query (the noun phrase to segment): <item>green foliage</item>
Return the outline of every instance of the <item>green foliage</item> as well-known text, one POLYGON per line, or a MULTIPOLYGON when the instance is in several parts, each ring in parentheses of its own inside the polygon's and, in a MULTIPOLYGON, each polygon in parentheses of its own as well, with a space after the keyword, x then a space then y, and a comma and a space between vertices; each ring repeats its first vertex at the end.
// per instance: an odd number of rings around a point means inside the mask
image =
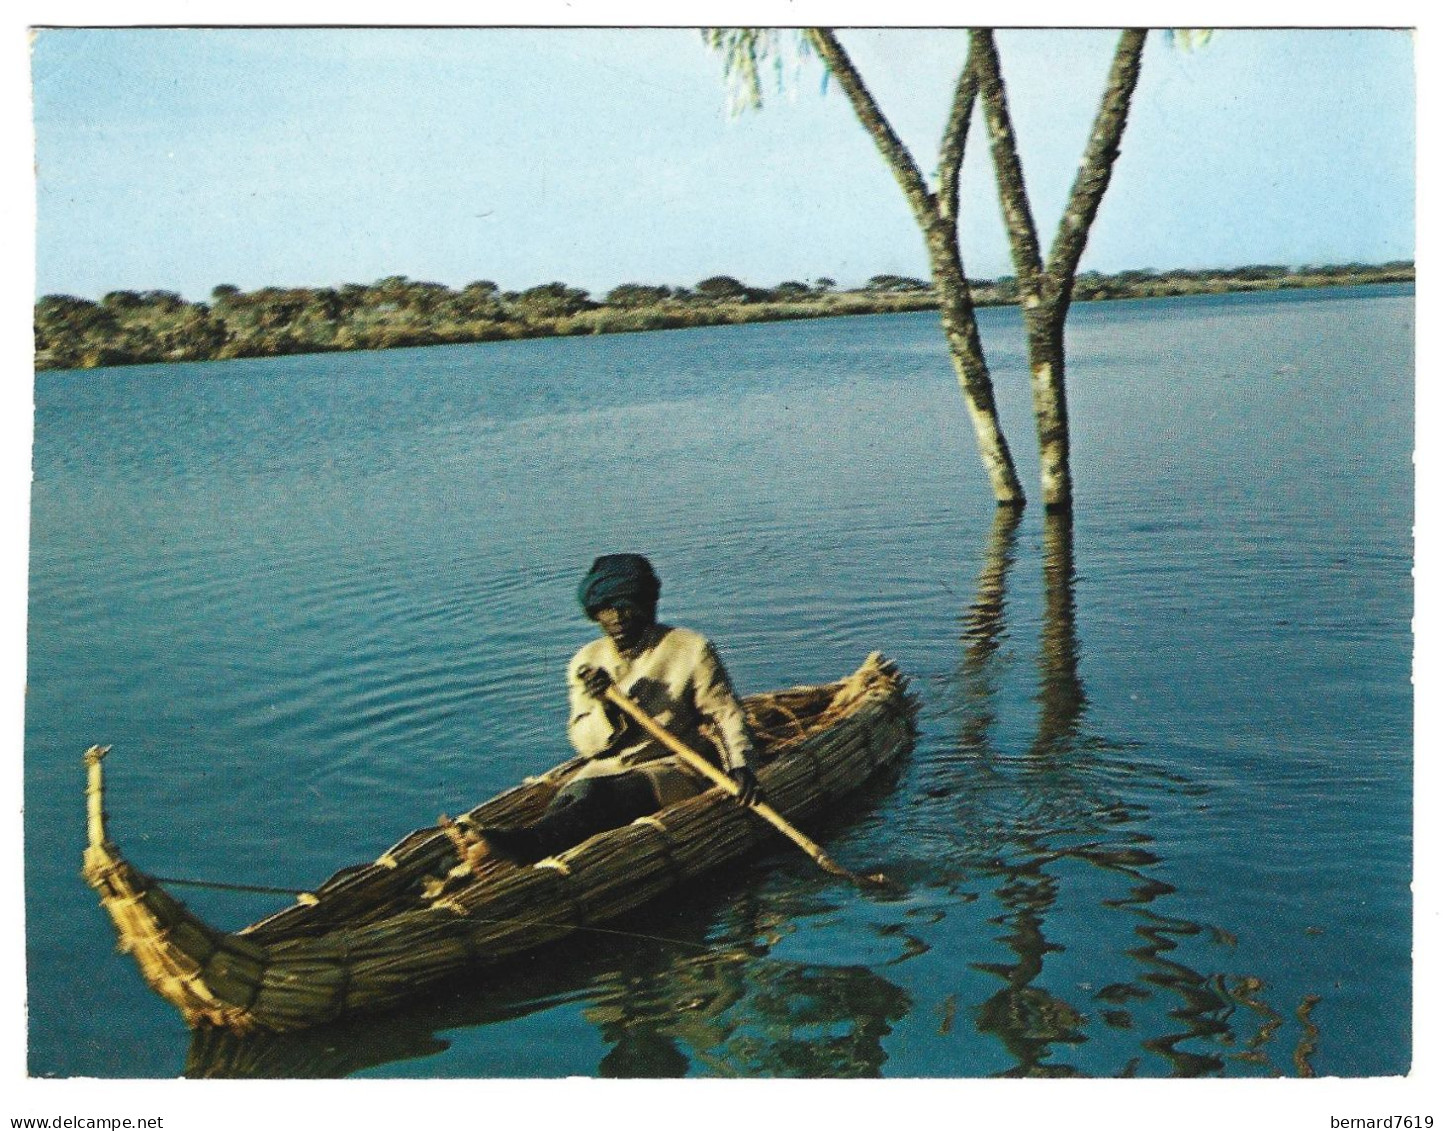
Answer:
POLYGON ((803 283, 795 281, 785 281, 770 290, 768 297, 775 300, 792 300, 809 297, 812 293, 811 288, 803 283))
POLYGON ((885 293, 893 293, 930 290, 932 285, 920 279, 889 274, 873 275, 866 284, 866 290, 885 293))
POLYGON ((101 305, 111 311, 118 311, 134 309, 144 305, 141 295, 136 292, 127 290, 119 290, 106 293, 101 300, 101 305))
POLYGON ((696 284, 695 290, 698 295, 707 299, 718 300, 744 301, 752 295, 752 289, 734 277, 723 275, 708 277, 696 284))
POLYGON ((1019 298, 1019 290, 1016 276, 1000 276, 991 288, 996 300, 1001 303, 1016 303, 1019 298))
MULTIPOLYGON (((1290 270, 1287 266, 1269 265, 1251 265, 1237 268, 1229 272, 1230 276, 1244 280, 1283 278, 1289 274, 1290 270)), ((1350 269, 1355 271, 1362 269, 1360 265, 1350 265, 1350 269)))
MULTIPOLYGON (((370 285, 346 284, 336 288, 262 288, 248 293, 227 284, 212 289, 212 304, 188 303, 171 291, 111 291, 99 302, 64 294, 42 296, 35 305, 36 368, 55 369, 503 340, 543 336, 629 332, 799 318, 929 309, 937 304, 930 286, 922 280, 896 275, 875 275, 862 290, 833 292, 834 281, 820 277, 813 286, 790 280, 769 289, 751 287, 732 276, 718 275, 699 282, 694 289, 637 283, 620 284, 597 304, 583 290, 558 282, 504 294, 494 282, 477 281, 457 290, 393 275, 370 285)), ((1103 299, 1412 280, 1413 263, 1400 261, 1378 266, 1352 264, 1291 270, 1273 265, 1251 265, 1231 270, 1138 270, 1109 275, 1089 271, 1078 276, 1074 299, 1103 299)), ((981 306, 1017 302, 1016 278, 1003 277, 994 282, 974 281, 972 299, 981 306)))
POLYGON ((552 282, 527 289, 519 294, 514 301, 523 316, 549 318, 561 317, 594 307, 586 291, 568 286, 561 282, 552 282))
POLYGON ((629 308, 654 305, 663 301, 672 296, 671 288, 664 286, 655 286, 633 283, 625 283, 614 288, 606 295, 605 304, 614 307, 629 308))
POLYGON ((461 321, 478 320, 492 320, 504 316, 498 285, 490 281, 477 281, 468 284, 451 299, 450 306, 455 318, 461 321))

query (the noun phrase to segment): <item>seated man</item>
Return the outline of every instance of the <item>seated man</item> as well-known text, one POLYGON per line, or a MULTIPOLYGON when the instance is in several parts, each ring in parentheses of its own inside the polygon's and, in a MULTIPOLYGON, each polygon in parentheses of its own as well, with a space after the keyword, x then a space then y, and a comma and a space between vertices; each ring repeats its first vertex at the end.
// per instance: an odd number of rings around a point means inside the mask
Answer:
POLYGON ((477 830, 493 850, 519 861, 532 861, 559 852, 601 831, 614 828, 709 788, 710 783, 639 729, 603 696, 613 682, 661 725, 697 752, 716 759, 738 785, 744 805, 759 799, 759 785, 750 763, 754 754, 743 711, 711 642, 694 632, 656 622, 660 583, 646 557, 632 553, 599 556, 580 583, 578 597, 584 612, 601 627, 602 636, 581 648, 569 664, 570 739, 577 752, 588 760, 563 786, 540 819, 531 826, 477 830))

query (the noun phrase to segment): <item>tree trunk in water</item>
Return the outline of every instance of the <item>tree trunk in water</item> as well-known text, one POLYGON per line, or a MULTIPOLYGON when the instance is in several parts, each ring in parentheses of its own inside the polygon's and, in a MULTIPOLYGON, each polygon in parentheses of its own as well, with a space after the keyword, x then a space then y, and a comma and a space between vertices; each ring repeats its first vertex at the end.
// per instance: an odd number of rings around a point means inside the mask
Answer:
POLYGON ((1065 316, 1044 305, 1033 311, 1023 310, 1027 332, 1032 398, 1038 438, 1041 489, 1044 507, 1052 512, 1071 508, 1073 494, 1070 467, 1070 438, 1065 379, 1065 316))
POLYGON ((1073 498, 1065 375, 1065 325, 1077 268, 1102 198, 1108 186, 1139 75, 1146 30, 1133 29, 1122 32, 1104 96, 1045 269, 1028 198, 995 45, 990 31, 979 29, 972 32, 973 50, 969 57, 976 74, 988 129, 998 190, 1019 283, 1021 309, 1026 328, 1034 412, 1038 434, 1043 504, 1049 511, 1069 511, 1073 498))
POLYGON ((1111 178, 1139 76, 1146 30, 1130 28, 1121 34, 1112 63, 1107 86, 1045 270, 1045 301, 1027 315, 1033 398, 1039 441, 1043 503, 1050 510, 1070 510, 1073 496, 1065 376, 1065 326, 1078 266, 1091 228, 1111 178))
MULTIPOLYGON (((998 506, 1022 507, 1026 500, 1001 425, 957 241, 955 220, 928 189, 914 159, 890 125, 835 35, 829 29, 811 29, 807 35, 853 106, 855 112, 897 180, 925 236, 933 277, 938 292, 942 323, 952 360, 975 431, 980 455, 998 506)), ((971 78, 964 73, 944 150, 944 160, 960 165, 965 138, 965 113, 970 113, 973 95, 967 93, 971 78)), ((947 176, 955 178, 955 168, 947 176)))
POLYGON ((939 300, 939 312, 950 355, 978 441, 979 452, 998 506, 1022 508, 1026 500, 998 415, 991 378, 981 343, 969 287, 962 269, 955 238, 943 224, 932 224, 927 241, 933 277, 939 300))
POLYGON ((1050 510, 1067 509, 1072 497, 1061 327, 1067 304, 1057 302, 1055 281, 1043 268, 1040 249, 995 46, 990 31, 976 30, 972 33, 973 49, 970 57, 977 72, 999 197, 1019 285, 1019 301, 1026 332, 1034 413, 1038 434, 1043 504, 1050 510))

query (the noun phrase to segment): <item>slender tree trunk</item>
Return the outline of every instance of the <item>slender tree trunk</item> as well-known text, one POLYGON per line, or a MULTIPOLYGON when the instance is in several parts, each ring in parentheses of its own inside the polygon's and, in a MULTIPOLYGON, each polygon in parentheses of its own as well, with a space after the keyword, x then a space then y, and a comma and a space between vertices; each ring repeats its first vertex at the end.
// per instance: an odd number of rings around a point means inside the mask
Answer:
POLYGON ((973 63, 977 71, 998 191, 1018 281, 1020 306, 1026 330, 1034 414, 1038 433, 1041 488, 1044 507, 1063 510, 1071 505, 1070 443, 1066 409, 1064 361, 1059 317, 1052 282, 1043 267, 1040 247, 1008 107, 1006 93, 991 32, 981 29, 972 31, 973 63))
POLYGON ((1104 96, 1047 263, 1044 267, 1010 116, 1000 65, 990 30, 973 30, 971 56, 987 123, 996 180, 1018 280, 1022 313, 1026 327, 1034 413, 1038 434, 1041 488, 1044 506, 1051 510, 1069 510, 1073 500, 1068 413, 1065 383, 1065 326, 1077 268, 1102 198, 1108 186, 1138 78, 1146 31, 1134 29, 1122 32, 1104 96))
POLYGON ((1070 301, 1073 280, 1101 201, 1108 187, 1140 73, 1141 58, 1147 35, 1146 29, 1128 29, 1121 34, 1111 67, 1106 89, 1050 255, 1048 273, 1057 281, 1059 298, 1064 304, 1070 301))
POLYGON ((1065 307, 1060 311, 1056 304, 1048 304, 1024 314, 1027 335, 1033 407, 1038 439, 1040 483, 1044 506, 1049 510, 1067 510, 1072 506, 1073 492, 1070 464, 1070 434, 1065 377, 1065 307))
POLYGON ((962 266, 954 227, 934 220, 926 234, 933 278, 939 300, 939 314, 951 358, 978 441, 980 455, 998 505, 1019 508, 1025 505, 1025 496, 997 412, 992 382, 980 338, 970 291, 962 266))
POLYGON ((858 117, 897 180, 923 232, 939 300, 941 319, 951 357, 975 431, 980 455, 998 505, 1021 507, 1026 499, 998 416, 990 375, 983 354, 970 293, 957 242, 955 214, 955 180, 965 144, 966 125, 975 97, 975 82, 964 68, 943 148, 944 192, 941 202, 929 190, 911 154, 887 121, 835 35, 829 29, 811 29, 807 34, 850 101, 858 117))

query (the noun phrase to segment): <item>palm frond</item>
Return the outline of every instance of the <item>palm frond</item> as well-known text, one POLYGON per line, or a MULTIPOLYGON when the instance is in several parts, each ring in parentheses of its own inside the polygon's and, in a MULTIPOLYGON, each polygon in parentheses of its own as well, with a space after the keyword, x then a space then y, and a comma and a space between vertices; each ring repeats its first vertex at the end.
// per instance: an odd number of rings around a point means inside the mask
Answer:
POLYGON ((1199 50, 1207 46, 1214 33, 1212 29, 1169 29, 1167 35, 1173 45, 1185 51, 1199 50))
MULTIPOLYGON (((774 28, 705 28, 700 30, 705 45, 721 57, 728 88, 730 112, 734 115, 746 110, 759 109, 763 103, 763 75, 769 64, 777 92, 789 89, 789 71, 799 72, 803 62, 817 54, 810 32, 803 30, 788 34, 774 28)), ((826 72, 824 67, 822 90, 826 90, 826 72)))

